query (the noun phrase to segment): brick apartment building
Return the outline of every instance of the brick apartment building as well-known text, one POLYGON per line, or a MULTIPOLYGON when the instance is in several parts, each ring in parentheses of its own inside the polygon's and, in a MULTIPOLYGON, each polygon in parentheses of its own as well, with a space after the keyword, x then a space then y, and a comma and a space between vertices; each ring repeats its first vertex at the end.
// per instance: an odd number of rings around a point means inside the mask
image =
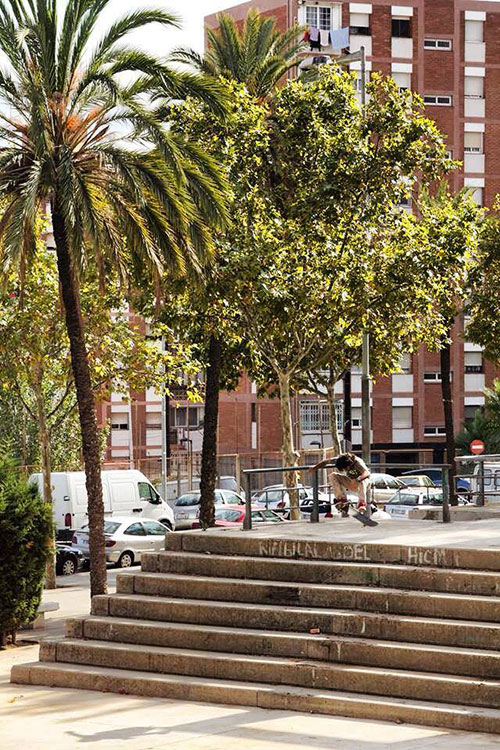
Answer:
MULTIPOLYGON (((401 88, 410 88, 423 96, 427 111, 446 135, 451 156, 463 162, 463 171, 453 175, 453 188, 470 187, 477 203, 491 206, 500 186, 500 0, 401 0, 397 6, 388 0, 375 0, 370 3, 336 2, 325 0, 253 0, 226 10, 242 22, 250 7, 257 7, 262 13, 274 16, 283 30, 295 22, 326 32, 350 26, 350 52, 356 52, 363 44, 367 55, 367 77, 374 70, 393 76, 401 88)), ((439 356, 422 348, 416 355, 403 357, 401 372, 378 380, 372 387, 373 461, 429 462, 444 460, 444 424, 440 385, 439 356)), ((237 392, 221 395, 219 453, 277 452, 280 447, 279 407, 276 401, 258 398, 249 378, 243 378, 237 392)), ((114 460, 149 458, 160 455, 160 401, 154 393, 135 394, 130 406, 117 399, 103 406, 103 418, 110 418, 112 424, 107 457, 114 460)), ((459 340, 464 321, 457 323, 452 358, 455 426, 457 430, 484 404, 484 390, 499 373, 482 355, 481 347, 459 340)), ((327 406, 317 396, 299 395, 294 402, 295 437, 298 448, 329 446, 327 406)), ((188 404, 179 392, 179 400, 172 403, 171 418, 173 449, 177 451, 183 438, 191 439, 194 452, 201 448, 203 405, 188 404)), ((359 372, 352 371, 352 439, 355 447, 361 443, 361 380, 359 372)), ((328 43, 303 55, 309 63, 314 55, 337 55, 328 43)), ((217 26, 216 15, 205 18, 206 25, 217 26)), ((342 402, 342 383, 338 383, 338 398, 342 402)), ((351 63, 351 70, 359 71, 360 63, 351 63)), ((340 408, 339 425, 343 420, 340 408)))

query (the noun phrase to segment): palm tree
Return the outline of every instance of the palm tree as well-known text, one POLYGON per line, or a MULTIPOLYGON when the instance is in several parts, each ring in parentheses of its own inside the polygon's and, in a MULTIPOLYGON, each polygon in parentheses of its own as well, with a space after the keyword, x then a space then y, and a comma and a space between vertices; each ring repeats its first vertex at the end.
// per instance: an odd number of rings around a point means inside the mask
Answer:
MULTIPOLYGON (((277 29, 275 18, 262 16, 256 9, 251 7, 241 30, 231 16, 224 14, 218 16, 219 27, 215 30, 207 28, 207 49, 203 57, 191 50, 176 50, 172 56, 173 61, 191 64, 199 71, 214 77, 218 76, 245 84, 251 94, 260 100, 269 99, 284 77, 298 62, 298 54, 305 46, 300 39, 303 29, 296 24, 284 33, 277 29)), ((200 521, 204 528, 214 524, 214 493, 217 476, 217 441, 219 398, 225 358, 231 356, 217 332, 213 332, 209 338, 206 387, 205 392, 205 415, 202 451, 200 488, 201 494, 200 521)))
POLYGON ((123 38, 153 22, 168 27, 178 24, 174 16, 161 10, 139 10, 122 17, 97 36, 108 0, 1 0, 0 5, 0 46, 10 64, 0 72, 0 191, 6 203, 0 223, 0 255, 3 265, 18 263, 22 272, 34 250, 35 220, 42 205, 50 204, 61 292, 69 340, 81 428, 88 497, 92 595, 106 592, 105 546, 103 532, 103 507, 98 429, 80 306, 79 279, 87 264, 96 263, 103 276, 112 264, 126 277, 128 268, 157 284, 165 267, 181 270, 201 267, 211 253, 210 226, 221 227, 225 223, 224 185, 213 163, 192 143, 171 134, 161 121, 168 96, 179 99, 191 91, 217 107, 217 87, 194 75, 176 72, 154 57, 128 45, 123 38), (159 106, 154 103, 155 96, 161 98, 159 106))
POLYGON ((192 64, 200 71, 215 77, 220 76, 246 84, 249 92, 258 98, 267 98, 280 81, 297 63, 297 55, 305 46, 300 40, 302 28, 295 25, 283 32, 277 29, 275 18, 262 16, 256 8, 250 8, 241 31, 232 16, 223 13, 218 16, 219 27, 215 29, 206 28, 207 42, 207 51, 203 57, 193 50, 176 50, 171 57, 176 61, 192 64))

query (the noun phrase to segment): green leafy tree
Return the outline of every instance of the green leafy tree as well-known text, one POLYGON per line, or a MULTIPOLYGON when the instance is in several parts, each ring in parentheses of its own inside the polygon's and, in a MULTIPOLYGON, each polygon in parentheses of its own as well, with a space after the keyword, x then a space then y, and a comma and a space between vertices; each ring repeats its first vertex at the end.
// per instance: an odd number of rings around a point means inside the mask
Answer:
POLYGON ((498 454, 500 451, 500 380, 495 380, 491 389, 485 389, 485 407, 477 410, 472 420, 465 422, 463 429, 456 437, 456 447, 459 452, 465 455, 470 454, 470 445, 473 440, 479 439, 483 441, 485 445, 485 453, 498 454))
POLYGON ((243 189, 233 218, 232 245, 239 253, 240 277, 232 279, 233 298, 239 300, 253 354, 255 378, 265 387, 276 385, 280 393, 284 460, 289 465, 296 465, 290 406, 291 392, 304 384, 304 375, 333 365, 336 372, 343 371, 346 350, 359 351, 363 329, 369 330, 379 352, 381 370, 398 361, 402 339, 435 340, 437 318, 432 309, 433 293, 446 283, 447 259, 430 248, 423 226, 396 209, 402 197, 410 191, 418 173, 425 183, 450 168, 441 136, 433 123, 425 118, 420 100, 399 93, 393 81, 373 76, 365 116, 360 111, 350 76, 334 66, 324 66, 312 82, 292 81, 276 93, 261 141, 259 169, 253 179, 253 190, 243 189))
POLYGON ((448 260, 449 264, 446 283, 436 290, 435 302, 436 310, 441 318, 440 360, 442 397, 446 436, 447 461, 449 465, 450 497, 450 504, 454 505, 458 504, 455 485, 456 469, 455 459, 456 451, 453 415, 453 398, 451 376, 451 349, 453 341, 453 329, 456 317, 462 310, 469 291, 471 274, 476 263, 482 212, 474 202, 469 191, 464 190, 454 195, 444 181, 433 195, 428 191, 423 191, 419 204, 421 219, 427 233, 429 243, 436 253, 448 260))
POLYGON ((225 217, 222 184, 215 166, 194 143, 173 135, 163 123, 164 102, 173 96, 177 100, 191 92, 221 109, 218 87, 190 73, 178 72, 146 52, 131 47, 125 39, 129 33, 143 30, 152 22, 168 28, 177 23, 173 16, 161 10, 145 9, 134 11, 103 28, 104 13, 111 0, 41 0, 37 3, 20 0, 5 0, 0 6, 0 46, 7 63, 0 77, 1 122, 0 187, 6 206, 0 226, 0 253, 3 263, 20 263, 22 276, 33 254, 36 218, 41 204, 50 203, 59 277, 78 403, 89 504, 91 587, 92 595, 106 592, 106 575, 99 437, 81 301, 79 276, 89 261, 95 261, 103 279, 110 268, 118 268, 124 277, 131 267, 139 277, 157 279, 162 268, 200 267, 211 253, 211 227, 221 226, 225 217))
POLYGON ((15 643, 16 633, 21 624, 32 621, 36 615, 42 594, 45 565, 51 554, 53 535, 52 507, 39 496, 38 491, 23 478, 18 465, 6 449, 0 450, 0 537, 2 544, 0 559, 0 573, 2 584, 0 591, 0 645, 4 646, 9 636, 15 643))
POLYGON ((187 63, 194 66, 200 71, 214 77, 220 76, 246 85, 250 93, 258 98, 267 98, 288 72, 297 65, 297 55, 305 47, 300 38, 303 29, 295 24, 283 32, 277 29, 275 17, 264 17, 256 8, 250 8, 241 29, 231 15, 221 13, 218 17, 218 29, 206 28, 207 48, 203 56, 192 50, 176 50, 172 56, 175 61, 187 63))
MULTIPOLYGON (((37 431, 43 480, 43 498, 48 503, 52 502, 51 473, 55 461, 64 462, 64 469, 69 468, 72 457, 79 468, 81 461, 81 444, 75 429, 76 397, 71 363, 70 344, 58 298, 59 284, 55 254, 48 250, 39 250, 25 273, 22 289, 12 294, 12 289, 18 289, 19 280, 13 272, 6 281, 6 292, 0 299, 0 390, 6 402, 13 395, 15 409, 20 399, 27 420, 31 420, 37 431), (62 441, 66 449, 61 450, 62 441)), ((98 398, 105 398, 111 387, 127 396, 130 390, 143 390, 150 387, 163 388, 163 371, 167 367, 173 379, 178 379, 181 372, 192 368, 189 348, 184 346, 181 352, 173 343, 165 353, 138 328, 130 323, 117 277, 108 277, 106 289, 101 289, 96 274, 87 269, 86 277, 82 279, 82 312, 85 319, 85 341, 88 353, 93 393, 98 398)), ((55 587, 55 575, 52 568, 48 573, 49 587, 55 587)))

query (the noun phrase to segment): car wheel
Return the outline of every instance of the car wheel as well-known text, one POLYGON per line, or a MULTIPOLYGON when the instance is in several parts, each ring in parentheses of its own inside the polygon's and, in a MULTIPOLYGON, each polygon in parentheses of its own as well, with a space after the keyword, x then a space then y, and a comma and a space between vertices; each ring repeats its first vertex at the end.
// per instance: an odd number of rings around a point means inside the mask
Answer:
POLYGON ((62 567, 62 575, 67 576, 74 575, 77 571, 77 567, 76 563, 74 559, 69 557, 64 560, 62 567))
POLYGON ((119 559, 117 563, 117 567, 122 568, 127 568, 132 566, 134 562, 134 557, 133 553, 127 551, 121 554, 119 559))
POLYGON ((169 531, 173 531, 172 523, 169 520, 165 519, 160 519, 160 521, 159 522, 166 526, 169 530, 169 531))

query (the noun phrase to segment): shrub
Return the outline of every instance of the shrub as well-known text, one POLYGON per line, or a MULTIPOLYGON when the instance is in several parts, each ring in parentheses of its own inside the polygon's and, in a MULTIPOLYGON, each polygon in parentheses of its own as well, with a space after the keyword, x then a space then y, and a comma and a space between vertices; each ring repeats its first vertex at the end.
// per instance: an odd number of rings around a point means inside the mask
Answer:
POLYGON ((15 643, 16 632, 22 623, 29 622, 35 618, 41 598, 46 562, 50 555, 53 537, 52 507, 41 498, 36 487, 32 486, 21 475, 16 462, 8 452, 0 451, 0 644, 4 646, 9 635, 15 643))

